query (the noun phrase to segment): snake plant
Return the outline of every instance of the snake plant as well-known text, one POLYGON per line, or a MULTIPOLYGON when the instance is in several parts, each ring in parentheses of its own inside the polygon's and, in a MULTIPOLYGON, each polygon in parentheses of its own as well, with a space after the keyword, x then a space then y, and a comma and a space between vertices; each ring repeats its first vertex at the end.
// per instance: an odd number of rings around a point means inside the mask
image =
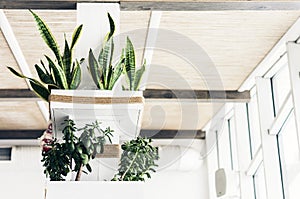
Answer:
POLYGON ((64 50, 62 55, 57 43, 48 26, 37 14, 30 10, 36 22, 41 35, 44 41, 50 49, 51 49, 55 56, 55 62, 49 57, 45 55, 47 62, 46 66, 41 59, 40 64, 35 64, 35 68, 39 78, 39 80, 34 79, 23 75, 12 68, 8 67, 11 72, 18 77, 28 79, 29 82, 32 88, 38 96, 47 101, 50 95, 51 89, 75 89, 79 86, 81 79, 81 70, 79 61, 76 58, 74 61, 72 56, 74 47, 77 42, 82 30, 82 25, 78 26, 73 32, 71 46, 65 38, 64 50))
POLYGON ((145 72, 145 67, 146 63, 145 59, 140 69, 136 70, 136 66, 135 53, 134 46, 128 36, 126 40, 125 57, 125 73, 126 81, 129 87, 130 88, 125 88, 125 86, 123 86, 123 89, 126 90, 130 90, 134 91, 139 90, 139 87, 143 73, 145 72))
POLYGON ((97 87, 102 90, 112 90, 115 84, 119 78, 122 73, 123 69, 124 57, 123 59, 123 55, 113 67, 112 62, 114 50, 114 45, 113 36, 115 29, 114 21, 113 20, 109 13, 108 16, 110 27, 110 31, 106 36, 104 40, 103 46, 100 51, 100 53, 98 57, 98 59, 96 59, 94 54, 91 49, 90 49, 88 57, 88 68, 92 77, 93 80, 97 87))

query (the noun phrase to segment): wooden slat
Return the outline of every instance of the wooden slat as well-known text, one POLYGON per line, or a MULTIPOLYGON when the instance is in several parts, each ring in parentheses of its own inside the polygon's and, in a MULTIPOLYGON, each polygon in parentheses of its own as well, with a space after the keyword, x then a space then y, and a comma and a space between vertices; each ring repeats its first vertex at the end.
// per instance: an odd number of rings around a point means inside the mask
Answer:
POLYGON ((185 1, 172 0, 170 1, 160 1, 154 0, 148 1, 138 0, 124 1, 106 0, 102 1, 98 0, 87 0, 83 1, 71 0, 0 0, 0 9, 76 9, 76 2, 86 2, 109 3, 116 2, 121 4, 121 10, 136 10, 154 10, 177 11, 196 11, 219 10, 296 10, 300 8, 300 3, 296 1, 283 1, 285 0, 277 1, 257 1, 253 2, 240 0, 226 1, 215 0, 212 2, 208 2, 203 0, 185 1))
MULTIPOLYGON (((221 101, 236 102, 234 101, 241 102, 248 102, 250 99, 250 92, 248 91, 241 92, 235 91, 218 91, 196 90, 177 90, 155 89, 146 89, 144 92, 144 97, 147 99, 195 99, 198 101, 205 101, 205 102, 213 100, 221 101)), ((33 100, 35 101, 40 99, 29 89, 0 89, 0 101, 13 100, 11 99, 18 100, 33 100)), ((142 98, 121 98, 120 101, 110 98, 109 99, 103 98, 99 98, 98 102, 93 99, 92 103, 118 103, 125 102, 130 103, 143 102, 142 98)), ((54 101, 73 102, 90 103, 90 101, 85 101, 89 99, 79 97, 62 96, 60 96, 52 95, 50 99, 54 101)))
POLYGON ((0 89, 0 101, 19 101, 23 100, 30 101, 36 101, 40 100, 34 92, 28 89, 0 89))
POLYGON ((152 10, 175 11, 208 11, 231 10, 261 10, 259 11, 266 10, 300 10, 300 2, 269 2, 271 1, 265 2, 261 1, 261 2, 240 1, 230 2, 165 2, 161 1, 159 2, 155 1, 143 2, 125 2, 121 1, 121 10, 131 11, 141 10, 139 11, 148 10, 152 10))
POLYGON ((206 102, 215 100, 219 101, 234 102, 248 102, 250 99, 250 92, 248 91, 241 92, 235 91, 220 91, 198 90, 173 90, 153 89, 146 89, 144 92, 144 97, 148 99, 195 99, 206 102))
POLYGON ((53 102, 75 103, 84 104, 122 104, 143 103, 144 101, 143 97, 86 97, 72 96, 52 95, 51 93, 50 97, 50 101, 53 102))
POLYGON ((4 139, 8 140, 13 139, 36 139, 42 136, 44 130, 0 130, 0 139, 4 139))
POLYGON ((121 148, 119 144, 106 144, 108 145, 104 145, 104 153, 100 154, 97 154, 96 158, 119 158, 121 154, 121 148))
MULTIPOLYGON (((141 137, 145 137, 153 139, 205 139, 205 131, 199 130, 154 130, 142 129, 140 135, 141 137)), ((42 136, 42 135, 44 131, 43 129, 38 129, 40 130, 33 129, 35 130, 0 130, 0 139, 4 140, 17 139, 36 139, 42 136)), ((103 154, 98 154, 97 157, 103 157, 101 158, 112 157, 119 157, 120 153, 120 145, 116 144, 108 144, 107 146, 106 144, 104 149, 105 153, 103 154)))
POLYGON ((149 130, 143 129, 142 131, 141 129, 140 135, 141 137, 145 137, 153 139, 205 139, 205 131, 199 130, 149 130))

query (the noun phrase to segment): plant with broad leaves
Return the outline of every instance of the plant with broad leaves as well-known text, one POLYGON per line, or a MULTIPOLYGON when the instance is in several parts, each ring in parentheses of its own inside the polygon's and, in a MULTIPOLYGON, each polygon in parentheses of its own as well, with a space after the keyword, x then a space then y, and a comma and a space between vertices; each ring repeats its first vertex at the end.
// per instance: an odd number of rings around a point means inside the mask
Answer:
POLYGON ((144 138, 138 137, 137 139, 129 141, 124 143, 121 147, 123 151, 120 162, 118 172, 111 181, 145 181, 146 178, 151 178, 150 172, 155 172, 154 168, 158 166, 155 162, 159 159, 158 150, 157 148, 151 145, 152 140, 144 138))
POLYGON ((78 26, 73 32, 71 45, 69 45, 65 37, 65 42, 64 51, 62 55, 56 41, 47 25, 37 14, 30 10, 36 22, 41 35, 47 46, 51 49, 55 56, 55 62, 49 56, 45 55, 47 62, 47 66, 41 59, 40 64, 35 64, 35 68, 38 75, 40 81, 23 75, 12 68, 8 67, 11 72, 18 77, 28 79, 29 82, 32 88, 38 96, 47 101, 50 95, 51 89, 75 89, 79 86, 81 79, 81 70, 79 61, 77 59, 73 60, 73 53, 74 47, 78 40, 80 36, 82 28, 82 25, 78 26))
POLYGON ((93 80, 97 87, 102 90, 112 90, 115 84, 121 75, 123 70, 124 59, 122 55, 114 67, 112 64, 114 49, 114 45, 113 36, 115 29, 114 21, 113 20, 109 13, 108 16, 110 27, 110 31, 106 36, 104 40, 103 46, 100 51, 98 58, 99 59, 96 59, 92 50, 93 49, 90 49, 88 57, 88 68, 92 77, 93 80))
POLYGON ((139 90, 140 83, 142 78, 143 74, 145 71, 146 60, 145 59, 140 69, 136 70, 136 66, 135 53, 134 47, 129 37, 127 37, 126 42, 126 46, 124 54, 125 60, 124 64, 125 66, 125 71, 124 69, 126 81, 129 87, 130 88, 125 88, 127 87, 123 86, 123 90, 129 90, 134 91, 139 90))
POLYGON ((100 123, 97 121, 91 124, 87 124, 84 128, 78 130, 79 131, 83 131, 79 139, 75 134, 76 130, 77 131, 74 121, 69 119, 65 121, 65 126, 62 132, 63 134, 62 143, 58 142, 57 138, 52 140, 50 149, 42 152, 43 159, 42 157, 43 166, 45 167, 44 173, 49 176, 51 181, 60 181, 65 180, 65 178, 69 172, 73 171, 77 173, 76 177, 76 181, 80 180, 81 174, 83 170, 84 165, 90 173, 92 170, 91 166, 89 165, 89 161, 95 158, 97 153, 104 153, 104 145, 107 138, 111 143, 112 131, 109 127, 104 130, 100 129, 100 123))

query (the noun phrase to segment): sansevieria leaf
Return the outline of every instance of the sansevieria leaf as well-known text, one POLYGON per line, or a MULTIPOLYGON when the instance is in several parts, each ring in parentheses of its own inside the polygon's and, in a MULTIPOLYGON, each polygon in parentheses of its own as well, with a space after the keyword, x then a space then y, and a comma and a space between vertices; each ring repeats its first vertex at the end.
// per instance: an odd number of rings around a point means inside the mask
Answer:
POLYGON ((109 87, 108 89, 110 90, 113 89, 114 86, 117 81, 121 75, 123 70, 124 65, 123 61, 124 63, 124 59, 122 59, 122 61, 121 59, 115 67, 112 75, 112 76, 110 80, 109 87))
POLYGON ((115 25, 113 20, 110 14, 108 13, 109 24, 110 26, 110 31, 108 36, 108 40, 112 37, 115 31, 115 25))
POLYGON ((104 47, 101 51, 99 55, 98 61, 100 66, 101 67, 103 68, 104 78, 104 87, 106 88, 108 87, 109 79, 109 75, 110 71, 109 68, 110 68, 113 56, 114 46, 113 40, 112 38, 108 40, 104 47))
POLYGON ((63 63, 64 67, 63 68, 65 75, 66 76, 68 85, 70 85, 71 79, 72 78, 71 75, 72 56, 72 53, 69 47, 67 40, 65 38, 65 45, 63 57, 63 63))
POLYGON ((35 64, 35 68, 41 81, 46 84, 55 84, 55 83, 50 76, 43 71, 37 64, 35 64))
POLYGON ((53 72, 55 79, 56 83, 60 86, 61 89, 68 89, 68 86, 66 77, 64 73, 64 72, 60 66, 55 65, 55 63, 47 56, 45 56, 49 64, 49 66, 53 71, 53 72))
POLYGON ((31 10, 29 10, 32 14, 33 15, 38 27, 40 31, 40 33, 45 42, 48 46, 53 52, 54 53, 57 60, 60 66, 64 65, 62 64, 62 60, 61 55, 56 41, 48 27, 40 17, 35 13, 31 10))
POLYGON ((46 87, 44 87, 41 83, 36 80, 25 76, 17 72, 17 71, 10 67, 7 67, 13 74, 19 77, 24 79, 28 79, 30 84, 32 88, 38 96, 47 101, 48 101, 48 96, 49 98, 50 93, 46 87))
POLYGON ((72 41, 70 49, 74 49, 73 48, 77 42, 79 37, 80 37, 82 30, 83 25, 82 24, 76 28, 73 33, 72 37, 72 41))
POLYGON ((48 101, 49 96, 50 94, 49 90, 40 83, 36 81, 30 80, 29 81, 31 86, 35 93, 39 96, 46 101, 48 101))
POLYGON ((145 63, 146 65, 145 61, 144 63, 140 69, 136 71, 134 81, 134 90, 138 90, 139 88, 140 83, 142 78, 142 76, 145 71, 145 63))
POLYGON ((79 62, 76 59, 76 64, 73 69, 72 73, 72 77, 73 77, 70 84, 70 89, 76 89, 78 87, 81 80, 81 70, 79 62))
POLYGON ((102 70, 100 70, 100 68, 96 59, 91 49, 90 49, 88 58, 90 59, 88 59, 89 65, 89 70, 91 74, 93 80, 97 87, 100 88, 100 83, 101 85, 100 78, 101 74, 102 76, 102 70))
POLYGON ((127 74, 129 81, 129 89, 132 90, 133 88, 135 73, 135 55, 134 48, 132 44, 132 43, 128 37, 127 38, 126 42, 125 57, 125 66, 127 74))

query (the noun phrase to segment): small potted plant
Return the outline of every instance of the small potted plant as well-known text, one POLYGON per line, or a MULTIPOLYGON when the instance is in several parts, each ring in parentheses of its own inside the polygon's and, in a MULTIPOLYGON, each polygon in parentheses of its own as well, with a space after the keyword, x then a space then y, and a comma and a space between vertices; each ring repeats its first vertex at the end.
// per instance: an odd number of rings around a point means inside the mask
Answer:
POLYGON ((69 119, 64 122, 65 127, 62 131, 62 140, 58 140, 57 138, 51 137, 51 125, 47 132, 46 136, 42 138, 42 145, 43 149, 42 156, 43 156, 42 161, 45 168, 44 172, 48 178, 49 177, 51 181, 62 181, 66 180, 66 176, 71 172, 75 172, 76 176, 75 181, 79 181, 84 167, 90 172, 93 170, 89 164, 90 160, 95 158, 97 154, 100 154, 104 152, 104 145, 107 140, 111 143, 111 139, 113 130, 108 127, 104 130, 100 128, 100 124, 97 120, 91 124, 86 124, 82 129, 77 129, 73 120, 69 119), (81 134, 78 138, 76 135, 77 130, 81 132, 81 134))

